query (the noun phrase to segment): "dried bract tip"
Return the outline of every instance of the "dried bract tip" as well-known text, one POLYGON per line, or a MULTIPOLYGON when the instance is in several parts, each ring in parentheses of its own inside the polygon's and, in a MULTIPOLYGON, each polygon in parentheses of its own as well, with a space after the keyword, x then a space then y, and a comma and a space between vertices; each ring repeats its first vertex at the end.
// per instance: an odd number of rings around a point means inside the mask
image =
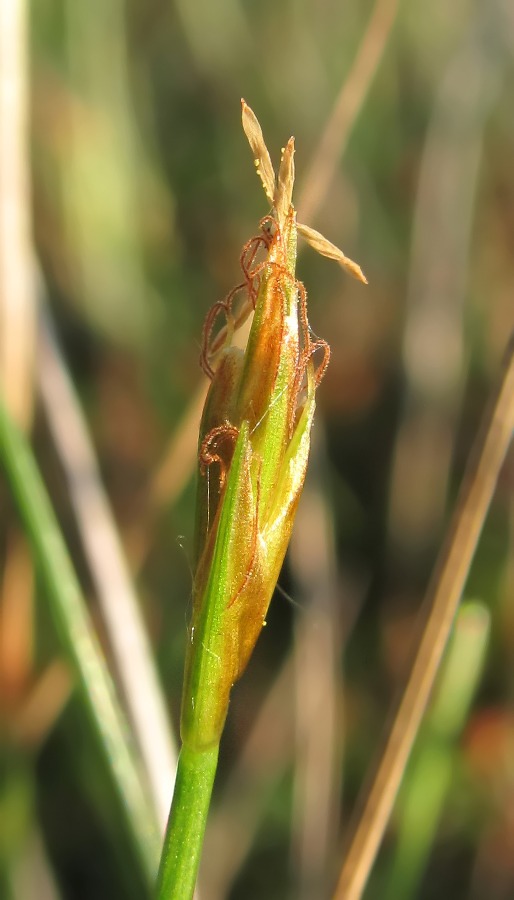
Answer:
POLYGON ((291 137, 283 151, 279 171, 277 184, 273 203, 277 216, 278 222, 282 225, 285 221, 292 203, 292 194, 295 176, 294 161, 294 138, 291 137))
POLYGON ((242 122, 243 128, 250 145, 253 154, 257 172, 262 182, 265 192, 270 204, 274 204, 275 184, 275 174, 269 152, 266 146, 261 128, 257 118, 254 113, 242 98, 242 122))
POLYGON ((359 265, 345 255, 337 246, 333 244, 320 233, 308 226, 297 223, 297 231, 304 237, 311 247, 322 255, 336 261, 350 274, 362 283, 367 284, 367 280, 359 265))

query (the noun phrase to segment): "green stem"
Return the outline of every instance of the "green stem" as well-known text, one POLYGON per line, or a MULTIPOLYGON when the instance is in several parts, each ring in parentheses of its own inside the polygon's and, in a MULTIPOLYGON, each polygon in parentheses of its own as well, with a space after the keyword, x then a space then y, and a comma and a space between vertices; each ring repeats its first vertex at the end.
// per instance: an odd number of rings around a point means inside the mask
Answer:
POLYGON ((219 748, 219 744, 205 750, 193 750, 183 744, 179 758, 174 794, 163 849, 158 879, 157 900, 189 900, 193 897, 207 817, 217 764, 219 748))
POLYGON ((157 866, 159 841, 156 819, 148 799, 139 769, 131 750, 130 736, 126 720, 117 700, 114 686, 95 633, 73 568, 53 510, 28 443, 10 419, 0 398, 0 458, 3 462, 12 491, 31 542, 35 559, 40 569, 57 629, 77 676, 82 696, 93 726, 97 734, 125 814, 127 825, 148 884, 153 882, 157 866))

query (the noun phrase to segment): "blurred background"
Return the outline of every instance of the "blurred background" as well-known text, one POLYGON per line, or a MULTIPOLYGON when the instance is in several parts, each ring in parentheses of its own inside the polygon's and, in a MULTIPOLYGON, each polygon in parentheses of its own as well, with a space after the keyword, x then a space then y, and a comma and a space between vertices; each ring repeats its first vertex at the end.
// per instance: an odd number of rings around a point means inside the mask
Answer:
MULTIPOLYGON (((198 363, 202 324, 209 307, 239 281, 238 254, 268 210, 239 121, 241 96, 256 110, 275 163, 290 133, 296 135, 297 203, 300 219, 318 229, 361 264, 370 282, 366 289, 305 247, 297 268, 308 293, 311 326, 332 345, 331 363, 320 388, 309 475, 288 559, 253 659, 233 693, 200 876, 200 900, 330 897, 336 882, 346 830, 366 772, 378 751, 389 707, 405 676, 418 611, 491 385, 495 383, 514 318, 514 8, 510 0, 286 2, 122 0, 0 0, 0 368, 3 392, 13 415, 29 433, 107 656, 140 738, 162 822, 170 797, 191 583, 196 432, 205 384, 198 363), (129 641, 143 645, 141 677, 129 641)), ((514 460, 505 465, 468 582, 448 664, 412 761, 366 894, 367 898, 512 898, 514 894, 514 460)), ((79 900, 148 897, 129 845, 109 778, 81 704, 3 474, 0 472, 0 897, 9 900, 79 900)))

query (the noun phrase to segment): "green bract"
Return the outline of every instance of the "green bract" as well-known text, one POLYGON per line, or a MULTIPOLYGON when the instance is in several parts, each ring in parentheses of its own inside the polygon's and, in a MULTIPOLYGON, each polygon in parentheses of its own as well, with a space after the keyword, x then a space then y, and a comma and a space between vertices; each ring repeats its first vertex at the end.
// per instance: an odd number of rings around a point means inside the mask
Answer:
POLYGON ((319 252, 337 260, 356 277, 365 282, 360 268, 315 230, 298 224, 291 200, 294 177, 294 141, 292 137, 284 150, 277 179, 256 117, 243 100, 243 126, 253 152, 257 168, 273 210, 261 222, 261 233, 246 244, 240 257, 244 281, 210 311, 204 328, 203 367, 212 380, 202 419, 199 443, 199 469, 193 609, 186 660, 181 727, 183 743, 198 751, 218 744, 224 724, 231 687, 243 672, 262 628, 290 537, 294 515, 305 477, 315 402, 315 389, 328 362, 329 349, 325 341, 312 341, 308 324, 305 288, 295 277, 297 234, 302 234, 319 252), (254 316, 245 352, 232 345, 232 334, 254 310, 254 316), (225 317, 224 327, 212 337, 219 314, 225 317), (313 361, 314 352, 320 349, 323 359, 316 370, 313 361))

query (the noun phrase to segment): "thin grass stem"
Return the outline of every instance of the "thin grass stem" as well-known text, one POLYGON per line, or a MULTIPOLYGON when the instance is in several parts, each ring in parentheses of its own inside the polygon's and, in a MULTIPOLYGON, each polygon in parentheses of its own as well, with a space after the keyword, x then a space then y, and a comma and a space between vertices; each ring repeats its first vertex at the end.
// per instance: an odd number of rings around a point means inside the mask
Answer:
POLYGON ((511 338, 499 386, 495 391, 467 467, 456 508, 424 602, 423 628, 411 672, 392 723, 375 775, 361 807, 361 812, 343 864, 334 900, 358 900, 361 896, 383 835, 441 660, 480 534, 511 439, 514 426, 514 339, 511 338))
POLYGON ((158 900, 189 900, 193 897, 211 796, 217 765, 219 750, 219 743, 211 748, 197 751, 183 745, 179 756, 174 793, 159 871, 157 893, 158 900))
POLYGON ((370 18, 364 35, 350 70, 342 85, 329 119, 325 127, 304 179, 298 203, 299 218, 303 221, 314 220, 327 195, 339 161, 343 154, 356 121, 361 110, 388 43, 398 10, 399 0, 377 0, 370 18))
POLYGON ((437 695, 422 730, 422 739, 417 750, 416 759, 411 762, 399 799, 395 850, 383 892, 383 900, 408 900, 419 895, 421 882, 431 850, 436 840, 447 794, 450 790, 456 762, 456 742, 465 722, 482 674, 490 630, 490 614, 485 606, 477 602, 468 602, 460 608, 444 663, 438 679, 437 695))
POLYGON ((157 817, 164 834, 173 788, 177 754, 170 730, 164 697, 153 657, 151 644, 119 537, 111 508, 103 486, 98 464, 79 401, 59 349, 50 321, 46 319, 40 322, 36 374, 39 389, 48 424, 68 483, 70 497, 112 652, 120 685, 147 777, 157 817))
POLYGON ((131 837, 146 879, 151 885, 157 869, 159 846, 158 826, 138 766, 130 748, 131 744, 127 723, 118 702, 113 684, 91 623, 85 603, 54 513, 28 443, 13 423, 0 399, 0 454, 10 486, 32 545, 34 556, 40 570, 57 630, 76 673, 82 697, 103 751, 125 815, 127 830, 131 837))

